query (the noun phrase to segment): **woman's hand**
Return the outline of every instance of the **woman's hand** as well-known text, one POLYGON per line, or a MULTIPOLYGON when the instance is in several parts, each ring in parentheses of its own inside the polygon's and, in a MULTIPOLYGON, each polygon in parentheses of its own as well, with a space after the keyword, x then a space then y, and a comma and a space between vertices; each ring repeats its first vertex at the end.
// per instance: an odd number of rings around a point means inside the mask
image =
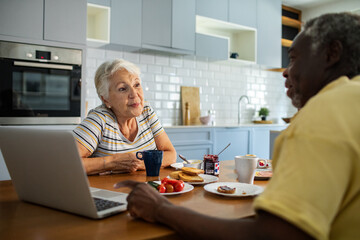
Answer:
POLYGON ((114 188, 127 187, 133 189, 127 198, 128 205, 127 208, 131 216, 137 218, 142 218, 147 221, 152 222, 157 222, 156 217, 158 209, 165 204, 170 205, 172 204, 164 197, 160 195, 160 194, 147 184, 130 180, 119 182, 114 185, 114 188))
POLYGON ((136 154, 134 153, 118 153, 113 156, 113 158, 109 164, 111 169, 114 173, 119 172, 134 172, 138 170, 145 170, 144 162, 143 161, 136 158, 136 154))

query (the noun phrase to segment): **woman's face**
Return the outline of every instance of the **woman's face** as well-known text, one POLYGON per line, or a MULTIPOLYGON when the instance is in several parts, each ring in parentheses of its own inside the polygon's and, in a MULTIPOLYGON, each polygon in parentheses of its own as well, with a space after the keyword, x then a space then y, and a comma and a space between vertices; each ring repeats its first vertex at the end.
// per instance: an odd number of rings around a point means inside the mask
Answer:
POLYGON ((139 116, 142 113, 144 105, 143 91, 140 79, 138 75, 129 73, 126 69, 121 69, 114 74, 110 80, 109 85, 109 95, 108 99, 102 98, 107 107, 111 107, 112 110, 118 118, 127 119, 139 116))

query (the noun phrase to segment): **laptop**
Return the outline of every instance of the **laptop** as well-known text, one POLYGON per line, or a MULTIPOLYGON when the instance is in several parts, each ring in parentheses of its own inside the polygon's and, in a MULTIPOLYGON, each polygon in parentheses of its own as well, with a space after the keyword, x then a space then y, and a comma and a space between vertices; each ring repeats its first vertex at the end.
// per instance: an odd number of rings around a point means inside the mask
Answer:
POLYGON ((127 206, 126 196, 129 194, 89 187, 89 182, 77 149, 76 141, 70 131, 48 130, 18 127, 0 127, 0 147, 14 186, 19 198, 24 201, 37 204, 96 219, 103 218, 126 210, 127 206))

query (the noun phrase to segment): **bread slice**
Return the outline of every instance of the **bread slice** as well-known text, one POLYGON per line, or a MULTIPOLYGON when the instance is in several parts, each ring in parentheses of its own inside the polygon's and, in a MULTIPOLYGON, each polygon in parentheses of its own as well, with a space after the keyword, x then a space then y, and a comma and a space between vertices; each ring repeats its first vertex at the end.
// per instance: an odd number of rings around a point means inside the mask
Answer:
POLYGON ((203 182, 204 180, 203 178, 197 175, 196 176, 192 175, 189 175, 183 172, 180 172, 179 175, 180 180, 183 180, 185 182, 203 182))
POLYGON ((217 189, 218 192, 222 193, 231 194, 235 193, 236 188, 232 188, 225 185, 223 186, 219 186, 217 189))
POLYGON ((178 180, 180 179, 179 174, 180 173, 183 171, 175 171, 173 172, 172 172, 169 174, 170 178, 178 180))
POLYGON ((204 170, 196 168, 188 167, 185 167, 181 168, 182 172, 186 173, 187 175, 198 176, 196 175, 200 174, 204 173, 204 170))

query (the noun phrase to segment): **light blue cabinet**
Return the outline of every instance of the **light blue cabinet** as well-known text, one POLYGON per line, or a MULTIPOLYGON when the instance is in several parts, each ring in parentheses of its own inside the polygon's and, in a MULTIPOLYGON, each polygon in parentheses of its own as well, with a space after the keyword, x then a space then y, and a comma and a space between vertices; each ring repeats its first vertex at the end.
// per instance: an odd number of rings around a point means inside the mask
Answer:
MULTIPOLYGON (((185 156, 189 159, 202 159, 205 154, 213 154, 213 142, 214 138, 213 133, 213 128, 189 128, 185 127, 183 128, 165 128, 165 130, 177 152, 177 154, 181 154, 185 156)), ((182 162, 182 161, 177 155, 177 161, 182 162)))
POLYGON ((235 156, 240 155, 246 155, 249 151, 249 147, 250 129, 246 128, 232 127, 226 128, 216 128, 214 135, 215 140, 214 149, 214 153, 217 154, 229 143, 232 144, 219 156, 219 160, 227 160, 234 159, 235 156))
POLYGON ((196 15, 199 15, 207 17, 224 21, 228 21, 228 1, 226 0, 196 0, 196 15))
POLYGON ((53 0, 32 0, 28 1, 16 0, 11 1, 2 1, 0 9, 0 34, 3 35, 21 38, 25 41, 28 39, 35 40, 45 40, 52 41, 85 45, 86 41, 86 0, 76 0, 78 1, 66 0, 61 1, 53 0))
POLYGON ((281 0, 257 0, 257 42, 258 40, 257 49, 257 63, 265 66, 280 68, 281 66, 281 4, 281 0))
POLYGON ((206 35, 198 33, 196 33, 196 56, 205 57, 207 57, 214 60, 227 60, 229 56, 228 55, 229 43, 228 39, 206 35))
POLYGON ((63 42, 79 44, 86 45, 86 20, 87 4, 86 0, 64 0, 60 1, 56 0, 46 0, 44 10, 44 40, 56 41, 63 42))
POLYGON ((244 26, 250 27, 257 28, 257 0, 229 0, 228 4, 229 6, 229 14, 228 21, 237 24, 244 26))
MULTIPOLYGON (((283 130, 287 127, 286 125, 270 126, 251 126, 247 127, 243 126, 225 127, 195 127, 165 128, 165 130, 168 135, 178 154, 182 154, 190 159, 202 159, 204 154, 218 154, 228 143, 232 143, 219 157, 219 161, 234 159, 235 156, 239 155, 254 154, 262 158, 269 159, 271 151, 270 147, 270 131, 279 131, 283 130)), ((178 156, 178 161, 182 161, 178 156)))
POLYGON ((152 49, 154 50, 188 54, 193 54, 195 50, 195 0, 142 0, 142 47, 146 49, 152 49))
POLYGON ((141 48, 141 34, 142 4, 142 0, 111 0, 110 29, 110 43, 125 46, 136 47, 141 48))
POLYGON ((23 38, 30 39, 34 39, 43 40, 43 6, 44 8, 43 0, 34 0, 30 1, 16 0, 9 1, 1 1, 0 12, 0 34, 3 35, 23 38))

